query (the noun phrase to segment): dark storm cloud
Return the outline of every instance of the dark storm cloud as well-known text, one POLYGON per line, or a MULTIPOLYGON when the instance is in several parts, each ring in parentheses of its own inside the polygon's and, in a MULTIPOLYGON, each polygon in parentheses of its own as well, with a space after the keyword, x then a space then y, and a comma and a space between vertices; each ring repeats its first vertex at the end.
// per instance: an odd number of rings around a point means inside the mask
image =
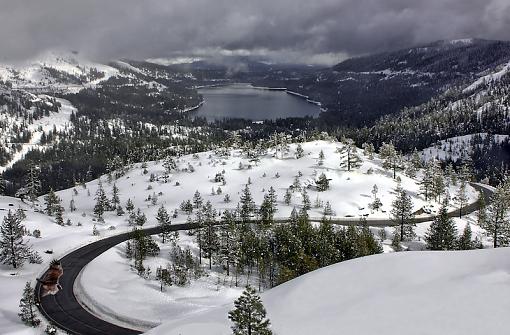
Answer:
POLYGON ((342 54, 354 55, 397 48, 442 39, 473 37, 493 39, 510 39, 510 0, 504 0, 138 0, 1 0, 0 15, 0 58, 6 60, 28 58, 48 49, 62 48, 79 50, 93 56, 105 59, 122 57, 143 58, 232 50, 236 52, 264 54, 274 57, 299 57, 316 55, 316 59, 335 58, 342 54))

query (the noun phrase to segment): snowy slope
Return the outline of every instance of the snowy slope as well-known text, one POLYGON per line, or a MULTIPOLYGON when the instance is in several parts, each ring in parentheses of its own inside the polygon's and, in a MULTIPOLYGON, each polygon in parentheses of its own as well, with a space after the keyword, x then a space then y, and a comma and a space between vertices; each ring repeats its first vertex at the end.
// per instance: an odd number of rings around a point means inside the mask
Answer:
POLYGON ((474 82, 463 90, 464 94, 475 90, 481 85, 485 83, 488 83, 499 80, 510 71, 510 63, 509 63, 502 65, 498 70, 494 72, 479 78, 474 82))
MULTIPOLYGON (((55 98, 57 102, 60 103, 60 107, 56 113, 52 113, 30 122, 21 117, 5 113, 0 115, 1 131, 0 138, 0 142, 12 156, 10 160, 0 168, 0 173, 11 167, 25 156, 30 150, 40 150, 45 148, 40 144, 43 133, 48 133, 55 129, 60 131, 74 127, 70 121, 71 114, 77 110, 69 101, 59 98, 55 98), (31 134, 30 140, 26 143, 14 143, 18 146, 13 146, 11 142, 15 129, 22 129, 31 134)), ((33 95, 33 101, 46 101, 51 104, 49 100, 55 97, 45 95, 33 95)))
MULTIPOLYGON (((510 325, 507 313, 510 308, 510 295, 509 274, 507 268, 510 248, 490 250, 457 252, 416 252, 376 255, 341 263, 315 271, 290 281, 262 294, 274 332, 279 335, 305 335, 314 334, 329 335, 346 334, 369 335, 411 334, 418 335, 440 334, 457 335, 502 334, 507 332, 510 325)), ((228 305, 210 311, 185 318, 172 318, 165 324, 147 333, 151 335, 200 335, 204 334, 215 335, 230 333, 227 313, 233 306, 228 305)))
POLYGON ((94 85, 120 73, 117 69, 103 64, 92 62, 78 54, 60 51, 51 51, 38 56, 22 64, 11 65, 5 64, 0 64, 0 80, 12 82, 14 88, 32 88, 49 86, 67 88, 71 86, 94 85))
MULTIPOLYGON (((218 210, 236 208, 241 190, 250 178, 250 188, 256 204, 260 205, 264 194, 270 186, 274 187, 278 195, 278 208, 277 217, 288 217, 293 207, 300 207, 302 198, 299 192, 294 193, 291 206, 283 204, 283 193, 292 183, 298 171, 302 171, 301 184, 314 181, 314 170, 325 173, 331 180, 331 189, 325 192, 316 192, 313 188, 308 191, 312 206, 317 195, 324 202, 329 199, 337 216, 369 214, 369 218, 388 218, 388 213, 379 212, 371 213, 366 209, 369 202, 373 185, 377 183, 384 210, 389 211, 396 184, 389 172, 382 170, 380 159, 366 160, 358 171, 348 172, 339 168, 339 156, 335 151, 342 143, 325 141, 315 141, 302 144, 305 154, 301 159, 294 158, 295 145, 291 145, 289 154, 282 159, 273 157, 273 151, 263 155, 258 163, 251 162, 238 150, 233 150, 228 158, 209 152, 185 156, 177 159, 178 170, 173 172, 168 183, 157 181, 150 182, 150 174, 160 178, 164 170, 161 162, 148 162, 146 174, 141 164, 135 164, 126 174, 115 181, 120 193, 121 204, 125 205, 128 198, 132 199, 136 208, 140 208, 147 216, 147 227, 156 224, 155 216, 158 208, 163 204, 169 212, 179 208, 181 201, 191 199, 196 190, 218 210), (226 184, 214 183, 214 175, 225 169, 226 184), (324 166, 317 166, 317 160, 320 150, 325 152, 324 166), (211 195, 212 188, 222 187, 223 195, 211 195), (155 205, 146 199, 157 194, 157 200, 155 205), (233 200, 226 204, 223 199, 228 192, 233 200), (189 172, 189 166, 193 166, 194 172, 189 172), (373 170, 373 174, 367 174, 369 169, 373 170), (239 169, 240 161, 244 167, 239 169)), ((127 215, 119 217, 113 211, 104 214, 105 223, 97 222, 93 212, 95 194, 98 188, 98 179, 81 186, 57 192, 65 209, 64 220, 70 219, 71 226, 62 227, 54 223, 54 219, 40 212, 43 207, 43 196, 34 208, 13 198, 0 197, 0 219, 9 208, 15 209, 20 205, 27 210, 27 220, 23 222, 29 230, 41 229, 42 238, 25 237, 43 257, 45 263, 38 265, 27 264, 23 269, 14 272, 7 266, 0 265, 0 285, 9 288, 0 301, 0 329, 2 334, 16 334, 20 331, 29 334, 37 334, 25 329, 17 317, 19 299, 25 282, 29 280, 33 281, 44 270, 51 259, 60 257, 67 252, 102 237, 120 233, 131 229, 127 221, 127 215), (92 236, 92 228, 95 224, 100 233, 100 237, 92 236), (69 211, 69 203, 73 198, 77 211, 69 211), (51 248, 54 254, 43 253, 51 248)), ((160 322, 165 321, 168 314, 189 315, 233 300, 239 293, 239 289, 231 289, 226 285, 220 288, 217 283, 219 277, 212 276, 193 284, 185 290, 169 291, 170 295, 159 295, 157 284, 147 282, 131 273, 126 259, 121 257, 118 249, 112 249, 91 264, 92 271, 115 272, 103 280, 83 281, 86 292, 94 300, 103 297, 108 301, 98 301, 107 308, 119 301, 122 294, 119 283, 124 282, 127 288, 138 287, 140 295, 134 293, 132 299, 123 306, 128 312, 137 306, 148 307, 140 303, 149 295, 160 308, 150 315, 150 309, 139 312, 138 317, 146 321, 160 322)), ((416 181, 399 173, 402 179, 402 186, 409 191, 417 210, 427 203, 419 194, 416 181)), ((101 179, 107 196, 111 198, 113 183, 104 175, 101 179)), ((173 223, 185 222, 188 216, 180 210, 173 223)), ((312 208, 310 216, 322 216, 322 208, 312 208)), ((193 247, 191 241, 182 237, 182 242, 193 247)), ((167 252, 163 252, 160 259, 153 262, 163 262, 167 252)), ((476 193, 470 188, 471 201, 476 198, 476 193)), ((455 194, 455 188, 451 187, 450 194, 455 194)))
MULTIPOLYGON (((488 133, 477 133, 468 135, 452 137, 438 142, 432 146, 421 151, 420 156, 426 161, 435 159, 444 160, 450 160, 455 161, 459 159, 468 159, 473 150, 473 138, 476 136, 483 140, 487 139, 488 133)), ((498 135, 494 135, 495 142, 500 143, 504 142, 510 136, 506 135, 498 135)))

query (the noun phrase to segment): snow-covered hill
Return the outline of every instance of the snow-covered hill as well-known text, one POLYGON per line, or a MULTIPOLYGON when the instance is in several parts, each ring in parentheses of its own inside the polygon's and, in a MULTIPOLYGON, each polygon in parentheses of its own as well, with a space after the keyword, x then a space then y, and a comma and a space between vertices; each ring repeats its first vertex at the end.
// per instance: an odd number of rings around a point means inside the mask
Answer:
POLYGON ((11 82, 14 88, 30 89, 50 86, 54 88, 70 88, 75 86, 92 85, 99 83, 119 73, 117 69, 106 65, 90 61, 76 53, 57 51, 50 51, 22 64, 10 65, 4 64, 0 66, 0 81, 11 82))
MULTIPOLYGON (((510 300, 505 298, 510 295, 509 274, 507 269, 510 248, 491 250, 452 252, 416 252, 376 255, 341 263, 309 273, 261 294, 275 333, 281 335, 302 335, 317 334, 326 335, 347 334, 370 335, 410 334, 421 335, 437 334, 460 335, 499 334, 506 333, 510 325, 507 313, 510 307, 510 300)), ((233 305, 229 305, 183 318, 172 318, 165 324, 147 333, 151 335, 200 335, 204 334, 215 335, 226 334, 230 332, 227 314, 233 305)))
MULTIPOLYGON (((150 162, 146 164, 136 164, 127 170, 126 174, 109 182, 107 175, 101 178, 103 187, 108 197, 112 197, 112 189, 114 184, 119 188, 120 204, 124 206, 129 198, 148 218, 146 226, 156 225, 155 217, 158 208, 163 204, 170 213, 177 208, 177 218, 171 219, 173 223, 185 222, 188 217, 179 207, 182 201, 190 199, 198 189, 205 201, 211 201, 214 207, 219 210, 236 208, 242 189, 248 181, 255 203, 259 206, 264 194, 271 185, 275 188, 278 198, 278 208, 277 217, 288 217, 293 207, 301 206, 302 196, 301 192, 294 192, 289 206, 283 202, 283 194, 301 172, 302 176, 297 178, 302 186, 313 183, 319 173, 324 172, 330 180, 331 188, 324 192, 317 192, 314 187, 307 190, 313 207, 317 196, 322 203, 330 201, 337 217, 368 215, 369 218, 387 218, 396 185, 391 173, 382 169, 380 159, 369 160, 366 156, 359 170, 348 172, 339 167, 340 158, 336 150, 344 145, 334 141, 315 141, 302 144, 304 156, 298 160, 293 156, 298 145, 292 144, 288 154, 281 158, 281 152, 276 159, 273 151, 263 154, 258 162, 249 160, 240 150, 227 151, 228 155, 224 153, 205 152, 176 159, 177 167, 170 175, 167 184, 162 178, 164 173, 163 162, 150 162), (378 185, 384 211, 371 213, 366 207, 371 200, 371 191, 374 184, 378 185), (317 160, 321 149, 325 156, 323 165, 318 167, 317 160), (218 172, 224 176, 225 184, 213 181, 218 172), (231 202, 223 202, 226 194, 230 194, 231 202), (217 194, 218 187, 222 189, 222 195, 217 194)), ((69 220, 70 226, 58 226, 53 218, 42 213, 44 206, 44 197, 40 197, 35 207, 22 203, 17 199, 5 197, 0 198, 0 215, 21 205, 26 211, 27 218, 23 223, 30 232, 36 229, 41 230, 41 238, 24 237, 43 257, 44 263, 40 265, 27 264, 23 269, 14 271, 5 265, 0 265, 0 285, 10 288, 0 303, 0 327, 2 333, 13 334, 23 328, 16 315, 18 302, 24 283, 35 279, 45 268, 51 259, 61 257, 65 252, 102 237, 130 230, 127 215, 117 216, 115 212, 105 212, 103 224, 97 221, 93 211, 99 181, 95 180, 81 186, 57 192, 65 209, 64 221, 69 220), (92 228, 96 224, 100 237, 92 236, 92 228), (70 201, 73 201, 76 211, 70 211, 70 201), (51 255, 44 252, 52 249, 51 255)), ((413 198, 415 210, 427 204, 418 193, 417 181, 398 173, 402 180, 402 185, 413 198)), ((209 294, 207 299, 202 301, 203 306, 214 306, 227 300, 210 300, 215 296, 216 284, 210 281, 204 285, 199 285, 194 292, 200 296, 209 294)), ((222 291, 222 299, 234 299, 238 291, 222 291)), ((323 207, 311 209, 310 215, 322 217, 323 207)), ((469 192, 471 201, 477 196, 471 188, 469 192)), ((129 272, 129 264, 118 264, 129 272)), ((451 187, 450 194, 455 194, 455 186, 451 187)), ((104 292, 100 285, 95 292, 104 292)), ((192 305, 192 300, 183 300, 192 305)), ((151 290, 158 290, 151 286, 151 290)))

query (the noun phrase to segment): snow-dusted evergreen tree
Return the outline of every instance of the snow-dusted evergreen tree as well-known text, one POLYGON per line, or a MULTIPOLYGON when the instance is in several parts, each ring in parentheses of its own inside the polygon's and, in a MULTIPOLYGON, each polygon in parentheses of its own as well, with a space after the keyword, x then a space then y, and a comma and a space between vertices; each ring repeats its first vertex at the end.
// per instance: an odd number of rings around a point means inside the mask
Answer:
POLYGON ((291 193, 290 189, 287 189, 284 196, 284 202, 286 205, 290 205, 291 204, 292 196, 292 191, 291 193))
POLYGON ((217 214, 210 201, 208 201, 203 207, 203 226, 201 236, 202 243, 202 248, 204 255, 209 261, 209 269, 212 269, 212 261, 217 252, 219 247, 218 242, 218 233, 216 223, 216 216, 217 214))
POLYGON ((171 222, 170 217, 164 205, 161 205, 161 206, 158 210, 157 214, 156 219, 161 230, 160 236, 162 239, 162 243, 166 243, 166 242, 170 237, 171 234, 170 227, 171 222))
POLYGON ((131 199, 129 198, 127 201, 126 205, 126 209, 128 212, 132 212, 134 209, 134 205, 131 199))
POLYGON ((463 234, 459 237, 458 242, 457 248, 460 250, 469 250, 474 249, 475 244, 472 240, 472 231, 470 225, 470 223, 467 223, 463 231, 463 234))
POLYGON ((372 191, 371 191, 373 198, 372 202, 369 204, 369 208, 373 211, 377 211, 382 207, 382 203, 379 197, 378 196, 378 189, 377 185, 374 185, 372 191))
POLYGON ((263 201, 259 209, 259 214, 261 222, 266 225, 271 225, 273 222, 275 210, 269 194, 265 194, 264 197, 263 201))
POLYGON ((432 164, 432 181, 431 194, 434 198, 436 202, 440 202, 441 200, 441 196, 445 193, 446 189, 446 185, 444 175, 440 165, 438 161, 434 161, 432 164))
POLYGON ((147 222, 147 218, 145 214, 145 213, 142 212, 140 208, 138 208, 136 214, 135 220, 135 224, 138 226, 142 226, 147 222))
POLYGON ((296 152, 295 153, 296 159, 299 159, 303 157, 304 155, 304 151, 301 145, 302 144, 298 144, 296 148, 296 152))
POLYGON ((239 213, 240 217, 243 222, 247 222, 250 218, 255 209, 255 205, 253 200, 249 186, 246 183, 245 187, 242 192, 240 199, 240 209, 239 213))
POLYGON ((483 194, 480 194, 478 198, 478 203, 479 209, 477 212, 477 222, 480 227, 484 227, 487 221, 487 208, 485 198, 483 194))
POLYGON ((119 190, 116 184, 117 183, 114 183, 112 189, 112 198, 110 203, 112 210, 113 210, 117 209, 120 204, 119 194, 119 190))
POLYGON ((233 323, 232 327, 233 335, 270 335, 273 333, 270 329, 270 322, 266 315, 266 311, 262 303, 261 299, 256 293, 255 289, 248 285, 242 294, 234 303, 234 309, 229 312, 228 317, 233 323))
POLYGON ((172 173, 176 168, 177 170, 177 165, 175 161, 171 156, 167 156, 164 161, 163 164, 163 166, 165 170, 165 174, 168 175, 172 173))
POLYGON ((427 248, 431 250, 452 250, 456 248, 457 244, 457 230, 453 219, 448 216, 448 200, 444 199, 441 206, 439 210, 439 214, 435 217, 428 230, 425 236, 425 240, 427 244, 427 248))
POLYGON ((326 216, 330 216, 334 215, 331 205, 332 204, 328 201, 327 201, 324 207, 324 212, 322 213, 326 216))
POLYGON ((493 244, 494 248, 508 245, 510 238, 510 222, 508 219, 508 215, 510 203, 510 198, 508 189, 508 185, 502 184, 497 187, 495 192, 492 197, 491 203, 488 207, 488 213, 486 221, 483 227, 493 238, 493 244))
POLYGON ((55 222, 59 225, 64 226, 64 219, 63 217, 64 207, 59 204, 55 206, 55 222))
POLYGON ((227 276, 229 276, 231 266, 238 264, 240 260, 240 240, 239 231, 236 224, 235 214, 228 210, 225 210, 222 216, 222 225, 220 225, 219 238, 218 263, 223 265, 226 271, 227 276))
POLYGON ((351 171, 360 167, 362 163, 362 159, 358 154, 357 149, 355 145, 353 140, 349 139, 343 139, 343 146, 337 150, 340 155, 340 167, 346 169, 347 171, 351 171))
POLYGON ((99 180, 98 187, 95 197, 96 203, 93 210, 95 215, 102 221, 103 215, 105 211, 109 210, 110 206, 110 204, 108 199, 103 188, 101 180, 99 180))
POLYGON ((371 160, 374 159, 375 148, 373 144, 371 143, 363 143, 362 147, 363 149, 363 153, 367 158, 371 160))
POLYGON ((329 180, 324 173, 321 173, 321 174, 317 180, 315 181, 317 189, 317 191, 322 192, 323 192, 329 189, 329 180))
POLYGON ((311 208, 311 202, 308 194, 305 187, 304 189, 303 187, 302 196, 302 208, 306 211, 310 210, 311 208))
POLYGON ((383 166, 384 168, 393 172, 393 178, 395 180, 397 171, 403 169, 403 163, 401 154, 397 151, 392 143, 383 143, 380 150, 380 155, 383 160, 383 166))
POLYGON ((467 187, 465 180, 462 179, 460 183, 459 188, 456 194, 456 202, 459 208, 459 218, 462 218, 462 208, 467 205, 468 199, 467 193, 466 190, 466 185, 467 187))
POLYGON ((420 189, 421 193, 425 198, 427 202, 431 197, 434 176, 433 175, 432 165, 431 164, 427 164, 424 169, 422 177, 420 181, 420 189))
POLYGON ((45 206, 45 211, 47 215, 52 216, 56 210, 57 206, 60 206, 60 199, 55 193, 51 187, 48 193, 44 198, 45 206))
POLYGON ((412 201, 409 195, 401 187, 397 191, 397 195, 395 199, 392 203, 392 211, 391 209, 392 220, 400 226, 400 241, 404 241, 407 239, 411 239, 415 237, 414 230, 415 225, 412 221, 413 215, 412 211, 413 207, 412 201))
POLYGON ((324 163, 325 156, 323 150, 321 150, 318 157, 317 164, 318 166, 322 166, 324 163))
POLYGON ((41 185, 39 168, 32 164, 31 164, 26 178, 26 182, 25 186, 26 192, 28 198, 31 202, 35 202, 37 200, 37 196, 38 196, 41 189, 41 185))
POLYGON ((7 214, 4 218, 1 226, 0 227, 0 261, 4 264, 12 266, 14 269, 22 267, 25 261, 30 257, 31 251, 29 246, 27 246, 23 239, 23 234, 24 228, 19 218, 9 210, 7 214))
POLYGON ((198 190, 194 193, 193 200, 193 204, 195 209, 196 209, 200 208, 203 204, 203 200, 200 193, 199 194, 198 190))
POLYGON ((27 282, 23 291, 23 294, 19 304, 20 312, 18 315, 23 323, 31 327, 37 327, 41 321, 37 318, 36 309, 37 309, 35 299, 35 294, 30 282, 27 282))

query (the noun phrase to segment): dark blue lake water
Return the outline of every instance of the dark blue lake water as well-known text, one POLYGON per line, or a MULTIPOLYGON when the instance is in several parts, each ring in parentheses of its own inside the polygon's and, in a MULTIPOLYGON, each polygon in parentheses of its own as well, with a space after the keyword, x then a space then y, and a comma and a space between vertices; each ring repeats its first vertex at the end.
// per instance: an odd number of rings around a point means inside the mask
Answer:
POLYGON ((279 118, 311 116, 317 117, 321 111, 319 106, 309 103, 305 99, 289 94, 284 91, 273 91, 254 88, 247 84, 236 84, 232 85, 213 88, 203 88, 198 90, 204 99, 204 104, 194 112, 196 116, 204 117, 210 121, 227 118, 241 118, 253 120, 275 119, 279 118))

